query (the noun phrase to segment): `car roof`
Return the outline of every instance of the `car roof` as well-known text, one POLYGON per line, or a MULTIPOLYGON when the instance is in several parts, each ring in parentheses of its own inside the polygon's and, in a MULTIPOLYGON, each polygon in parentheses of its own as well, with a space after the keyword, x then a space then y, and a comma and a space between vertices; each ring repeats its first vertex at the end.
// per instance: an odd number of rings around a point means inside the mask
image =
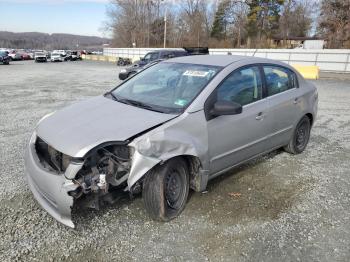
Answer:
POLYGON ((192 56, 187 56, 174 58, 164 61, 165 63, 168 62, 184 63, 193 64, 209 65, 214 66, 218 66, 225 67, 235 62, 245 60, 250 63, 258 62, 274 63, 275 61, 263 58, 247 56, 233 55, 194 55, 192 56))
POLYGON ((146 53, 155 53, 170 52, 186 52, 185 50, 177 49, 162 49, 158 50, 154 50, 146 53))

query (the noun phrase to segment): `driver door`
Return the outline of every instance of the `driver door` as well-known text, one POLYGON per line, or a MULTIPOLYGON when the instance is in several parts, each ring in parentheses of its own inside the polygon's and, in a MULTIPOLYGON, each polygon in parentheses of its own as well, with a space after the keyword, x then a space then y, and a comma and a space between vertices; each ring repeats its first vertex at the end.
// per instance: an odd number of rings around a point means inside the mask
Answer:
POLYGON ((260 153, 268 149, 268 145, 269 127, 266 120, 268 117, 268 102, 263 98, 262 93, 263 86, 262 84, 261 69, 257 66, 250 66, 240 68, 232 72, 216 89, 211 95, 217 98, 212 101, 217 101, 222 100, 235 102, 241 104, 243 107, 242 113, 234 115, 222 115, 209 120, 207 123, 210 165, 211 174, 214 174, 226 168, 231 167, 260 153))

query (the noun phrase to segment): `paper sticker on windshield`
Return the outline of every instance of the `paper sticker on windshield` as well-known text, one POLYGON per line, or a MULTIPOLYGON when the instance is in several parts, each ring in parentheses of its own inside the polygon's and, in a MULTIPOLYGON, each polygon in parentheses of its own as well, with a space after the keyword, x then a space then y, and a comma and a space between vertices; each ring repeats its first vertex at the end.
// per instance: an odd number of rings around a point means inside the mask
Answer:
POLYGON ((209 73, 208 71, 198 71, 192 70, 188 70, 184 72, 183 75, 186 76, 202 77, 206 77, 209 73))

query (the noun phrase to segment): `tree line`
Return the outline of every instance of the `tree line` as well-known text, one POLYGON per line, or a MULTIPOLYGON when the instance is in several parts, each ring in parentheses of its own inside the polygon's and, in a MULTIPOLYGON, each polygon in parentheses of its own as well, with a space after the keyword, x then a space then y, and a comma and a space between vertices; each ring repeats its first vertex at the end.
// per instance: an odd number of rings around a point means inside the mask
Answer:
POLYGON ((74 49, 83 50, 85 49, 90 50, 101 50, 102 45, 110 43, 110 39, 91 36, 87 36, 67 34, 51 34, 34 32, 18 33, 4 31, 0 31, 0 47, 5 48, 38 49, 50 50, 59 49, 69 49, 76 50, 74 49))
POLYGON ((326 40, 327 47, 334 48, 350 48, 350 0, 112 0, 108 13, 109 20, 106 27, 112 31, 113 37, 112 44, 116 47, 162 47, 164 39, 164 28, 166 22, 166 47, 195 46, 206 46, 220 48, 265 48, 274 47, 273 39, 279 39, 282 44, 289 39, 299 37, 318 37, 326 40))

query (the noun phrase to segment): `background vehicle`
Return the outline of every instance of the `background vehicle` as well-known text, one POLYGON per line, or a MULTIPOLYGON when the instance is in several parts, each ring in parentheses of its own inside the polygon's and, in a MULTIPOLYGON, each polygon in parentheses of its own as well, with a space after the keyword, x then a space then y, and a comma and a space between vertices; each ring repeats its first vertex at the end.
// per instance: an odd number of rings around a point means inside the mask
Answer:
POLYGON ((185 206, 190 188, 196 191, 205 191, 208 181, 222 174, 226 171, 253 158, 281 147, 293 154, 299 154, 306 148, 317 112, 318 95, 315 87, 287 64, 261 57, 222 56, 186 56, 160 62, 149 67, 104 95, 76 103, 64 109, 43 117, 38 124, 26 151, 25 163, 29 186, 38 202, 57 220, 69 226, 74 226, 71 220, 71 206, 86 201, 88 205, 97 207, 98 203, 111 200, 119 192, 128 190, 132 194, 142 193, 145 208, 153 219, 167 222, 179 215, 185 206))
POLYGON ((19 52, 20 56, 21 54, 22 60, 31 60, 32 58, 28 53, 24 52, 19 52))
POLYGON ((66 61, 66 55, 60 52, 52 52, 51 55, 51 62, 62 62, 66 61))
POLYGON ((9 55, 8 57, 8 53, 9 52, 5 51, 0 50, 0 63, 3 63, 5 65, 9 65, 10 59, 9 55))
POLYGON ((71 60, 74 61, 78 60, 82 60, 81 55, 82 54, 78 51, 71 51, 71 60))
POLYGON ((35 62, 47 62, 47 54, 43 52, 35 52, 34 58, 35 56, 35 62))
POLYGON ((21 54, 16 51, 10 51, 9 54, 10 60, 14 61, 18 61, 23 60, 23 58, 21 54))
POLYGON ((138 61, 133 64, 129 67, 121 70, 119 74, 119 78, 120 80, 124 80, 130 76, 143 70, 146 65, 152 62, 159 61, 171 58, 184 56, 191 55, 202 55, 207 54, 209 53, 208 48, 194 47, 192 48, 184 48, 184 50, 174 50, 170 49, 168 50, 164 49, 147 53, 145 56, 138 61))
POLYGON ((26 52, 28 55, 30 59, 30 60, 34 60, 35 56, 35 52, 32 50, 26 50, 26 52))
POLYGON ((124 66, 129 65, 131 64, 131 60, 128 58, 119 57, 117 62, 117 66, 124 66))
POLYGON ((72 61, 72 54, 70 50, 66 51, 65 52, 65 61, 72 61))

